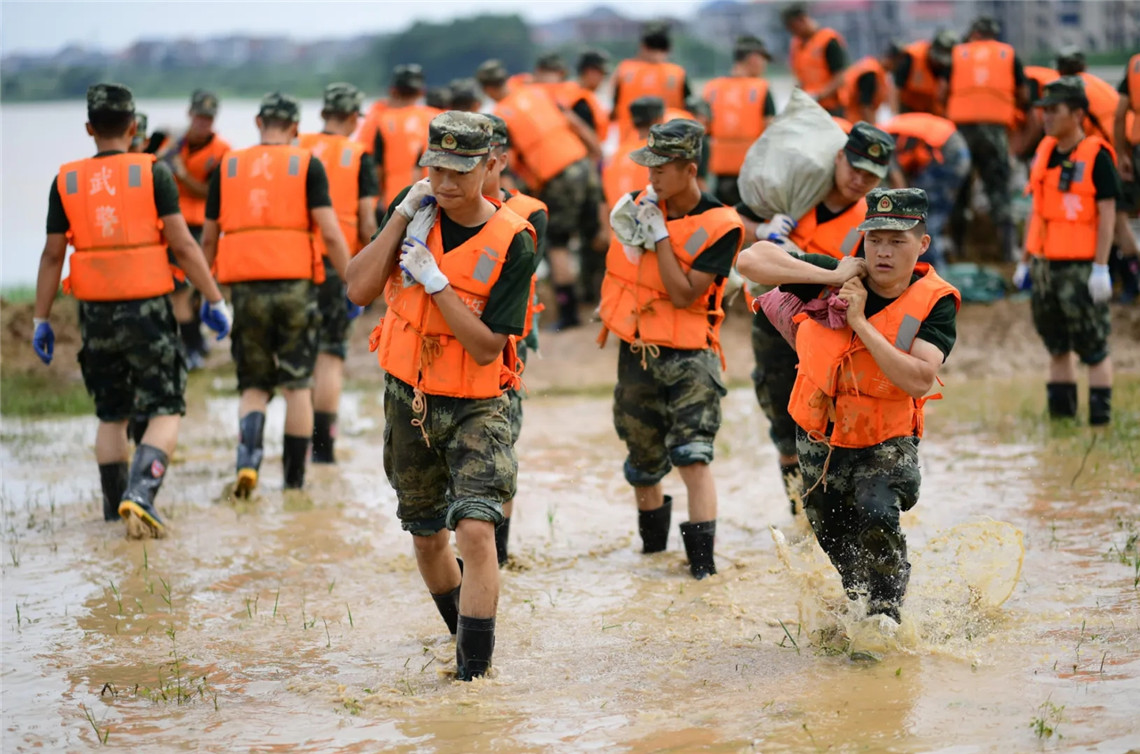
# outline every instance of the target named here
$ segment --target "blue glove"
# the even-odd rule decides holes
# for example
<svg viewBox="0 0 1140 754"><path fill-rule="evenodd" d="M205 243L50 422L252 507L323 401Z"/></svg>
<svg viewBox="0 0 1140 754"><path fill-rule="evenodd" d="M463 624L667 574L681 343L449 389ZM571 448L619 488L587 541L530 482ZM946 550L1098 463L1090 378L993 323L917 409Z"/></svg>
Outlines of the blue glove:
<svg viewBox="0 0 1140 754"><path fill-rule="evenodd" d="M352 321L361 315L364 311L364 307L356 304L346 297L345 301L346 305L347 317L348 321Z"/></svg>
<svg viewBox="0 0 1140 754"><path fill-rule="evenodd" d="M231 330L232 316L223 298L214 303L204 302L200 311L200 318L210 329L217 333L216 340L222 340Z"/></svg>
<svg viewBox="0 0 1140 754"><path fill-rule="evenodd" d="M55 338L53 329L48 321L34 318L34 326L33 347L35 352L43 362L45 364L50 364L52 360L54 351L54 342Z"/></svg>

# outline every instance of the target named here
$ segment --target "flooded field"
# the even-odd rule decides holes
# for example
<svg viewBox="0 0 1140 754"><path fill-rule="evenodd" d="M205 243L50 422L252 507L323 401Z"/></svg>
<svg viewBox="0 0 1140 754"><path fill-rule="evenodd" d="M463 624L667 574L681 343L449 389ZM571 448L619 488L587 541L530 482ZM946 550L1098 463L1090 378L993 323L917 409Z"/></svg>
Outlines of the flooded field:
<svg viewBox="0 0 1140 754"><path fill-rule="evenodd" d="M92 418L2 421L3 545L3 750L90 751L100 746L131 751L481 752L1126 751L1140 747L1140 391L1133 335L1117 333L1116 353L1123 353L1116 428L1098 435L1083 427L1050 427L1040 420L1044 390L1031 357L1006 371L966 367L982 358L966 349L947 379L947 400L930 404L920 504L904 517L914 568L902 629L892 641L872 633L843 599L832 567L789 515L766 427L747 384L747 329L731 323L726 335L733 381L714 465L721 499L717 576L696 583L689 575L676 528L665 554L641 556L631 493L621 475L622 448L611 427L609 397L615 350L588 350L593 331L548 338L526 376L536 396L527 401L510 567L503 574L494 670L489 678L466 684L453 681L454 647L416 572L410 542L394 517L395 499L380 470L382 416L375 363L358 350L349 364L355 382L342 411L339 468L311 468L307 495L281 494L282 405L271 407L261 496L240 506L218 500L232 470L236 407L229 368L194 377L180 448L159 501L175 532L167 541L132 542L100 519ZM996 364L1000 336L993 330L985 340ZM673 474L666 491L684 500L684 488ZM971 331L981 340L989 324L980 320Z"/></svg>

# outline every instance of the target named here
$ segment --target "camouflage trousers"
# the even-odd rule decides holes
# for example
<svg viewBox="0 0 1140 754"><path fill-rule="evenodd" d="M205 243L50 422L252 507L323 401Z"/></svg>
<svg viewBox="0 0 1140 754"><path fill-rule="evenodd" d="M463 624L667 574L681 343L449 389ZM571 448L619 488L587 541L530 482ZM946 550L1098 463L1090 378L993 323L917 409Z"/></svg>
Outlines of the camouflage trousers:
<svg viewBox="0 0 1140 754"><path fill-rule="evenodd" d="M548 206L548 223L546 235L548 248L566 248L572 236L579 232L584 213L597 210L586 205L597 201L599 180L595 166L585 157L565 167L563 171L551 178L541 189L537 197Z"/></svg>
<svg viewBox="0 0 1140 754"><path fill-rule="evenodd" d="M351 324L348 318L345 284L340 278L327 256L324 261L326 280L318 286L318 306L320 313L320 325L318 339L318 353L328 353L343 360L347 357L348 347L348 335Z"/></svg>
<svg viewBox="0 0 1140 754"><path fill-rule="evenodd" d="M969 176L971 167L971 156L965 140L960 133L954 133L941 149L942 161L933 161L920 172L910 178L910 186L926 191L928 200L927 231L932 239L930 246L921 259L941 270L946 262L946 249L949 244L949 223L962 186Z"/></svg>
<svg viewBox="0 0 1140 754"><path fill-rule="evenodd" d="M383 462L385 473L397 496L398 504L397 514L403 529L417 536L430 536L445 528L454 529L462 518L487 521L497 526L503 519L502 505L515 497L518 465L511 439L509 399L506 394L488 399L467 399L426 395L420 407L411 385L389 375L385 379L384 409L385 415ZM422 427L412 425L413 420L422 423Z"/></svg>
<svg viewBox="0 0 1140 754"><path fill-rule="evenodd" d="M317 287L309 280L237 282L230 287L233 308L232 355L236 368L239 390L256 389L272 393L275 388L302 389L310 387L317 353L320 321Z"/></svg>
<svg viewBox="0 0 1140 754"><path fill-rule="evenodd" d="M917 453L918 439L913 437L899 437L865 448L835 448L830 450L827 444L810 440L802 429L796 428L799 462L805 490L812 490L804 499L804 512L821 546L839 573L845 590L852 598L865 593L871 605L900 605L909 580L910 566L907 559L906 540L899 523L900 514L916 505L921 479Z"/></svg>
<svg viewBox="0 0 1140 754"><path fill-rule="evenodd" d="M973 168L978 174L989 202L991 221L998 230L1012 222L1010 187L1011 173L1008 132L1005 126L1000 124L977 123L959 125L958 130L965 140L971 156ZM959 195L959 211L963 211L968 206L970 182L966 181Z"/></svg>
<svg viewBox="0 0 1140 754"><path fill-rule="evenodd" d="M94 400L97 417L104 422L120 422L135 416L180 415L185 413L186 364L177 322L168 295L146 299L118 302L78 302L79 321L82 344L78 357L86 389Z"/></svg>
<svg viewBox="0 0 1140 754"><path fill-rule="evenodd" d="M642 366L642 354L634 352L629 343L622 342L619 349L617 382L614 392L613 418L618 437L627 445L628 455L624 465L625 478L634 487L653 486L668 474L672 467L713 462L714 441L722 420L721 400L727 393L722 377L719 357L711 350L680 350L661 347L658 355L644 354L646 366Z"/></svg>
<svg viewBox="0 0 1140 754"><path fill-rule="evenodd" d="M510 441L513 448L516 445L521 434L523 419L523 404L525 389L521 387L517 389L508 389L506 392L509 402ZM516 342L517 356L526 365L529 348L526 340L521 338Z"/></svg>
<svg viewBox="0 0 1140 754"><path fill-rule="evenodd" d="M1110 305L1094 303L1088 290L1088 279L1091 272L1091 262L1067 261L1048 261L1040 257L1032 257L1030 269L1031 281L1031 309L1035 327L1050 354L1056 356L1075 351L1082 363L1089 365L1100 364L1109 354L1108 338L1111 330Z"/></svg>
<svg viewBox="0 0 1140 754"><path fill-rule="evenodd" d="M760 406L770 424L769 435L779 454L786 456L796 456L796 424L789 415L788 406L796 375L797 356L794 350L769 321L762 311L754 316L751 331L751 342L756 364L752 376L755 392Z"/></svg>

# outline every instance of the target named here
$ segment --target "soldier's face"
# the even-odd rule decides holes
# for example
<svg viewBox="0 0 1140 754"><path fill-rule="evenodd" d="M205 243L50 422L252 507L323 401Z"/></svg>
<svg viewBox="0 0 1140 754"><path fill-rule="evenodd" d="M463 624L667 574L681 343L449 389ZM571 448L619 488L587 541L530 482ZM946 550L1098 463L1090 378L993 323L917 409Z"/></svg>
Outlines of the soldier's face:
<svg viewBox="0 0 1140 754"><path fill-rule="evenodd" d="M438 205L445 210L462 208L480 200L488 169L488 160L483 160L472 170L465 172L436 167L429 168L429 179Z"/></svg>
<svg viewBox="0 0 1140 754"><path fill-rule="evenodd" d="M1045 133L1056 138L1062 138L1070 135L1080 127L1082 111L1071 109L1068 105L1062 104L1043 105L1043 125Z"/></svg>
<svg viewBox="0 0 1140 754"><path fill-rule="evenodd" d="M864 250L869 276L873 282L880 286L887 287L905 280L909 280L919 256L929 247L930 235L918 235L916 231L871 230L866 233L864 239Z"/></svg>
<svg viewBox="0 0 1140 754"><path fill-rule="evenodd" d="M590 68L583 71L580 76L580 82L583 87L592 91L598 88L606 78L606 74L599 69L594 68Z"/></svg>
<svg viewBox="0 0 1140 754"><path fill-rule="evenodd" d="M879 185L881 179L873 173L852 166L844 150L840 150L836 159L835 180L835 186L845 201L853 204Z"/></svg>
<svg viewBox="0 0 1140 754"><path fill-rule="evenodd" d="M214 121L214 117L197 114L193 114L191 118L189 130L193 136L205 136L211 133Z"/></svg>
<svg viewBox="0 0 1140 754"><path fill-rule="evenodd" d="M666 200L684 192L696 177L696 166L693 162L681 161L675 161L659 166L650 168L650 182L659 199Z"/></svg>

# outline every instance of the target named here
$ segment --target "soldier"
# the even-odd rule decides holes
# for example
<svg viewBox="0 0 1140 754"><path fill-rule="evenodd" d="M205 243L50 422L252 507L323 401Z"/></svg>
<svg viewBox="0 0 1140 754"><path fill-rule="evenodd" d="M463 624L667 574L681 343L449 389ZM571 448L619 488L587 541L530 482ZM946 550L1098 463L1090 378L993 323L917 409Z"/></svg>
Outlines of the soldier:
<svg viewBox="0 0 1140 754"><path fill-rule="evenodd" d="M641 97L630 103L631 120L636 130L631 138L621 142L605 167L602 176L603 188L607 204L611 210L622 196L643 189L649 182L649 172L648 168L632 160L630 156L633 152L646 147L651 126L664 122L665 108L663 100L658 97Z"/></svg>
<svg viewBox="0 0 1140 754"><path fill-rule="evenodd" d="M910 571L899 516L917 503L921 476L916 450L923 431L923 403L956 339L956 317L961 295L927 265L916 262L931 240L925 232L926 200L920 189L874 190L868 197L868 212L857 230L864 231L864 259L832 257L818 254L790 254L773 243L761 242L742 253L738 268L751 279L795 293L807 302L832 287L847 304L846 326L833 330L809 318L799 325L795 341L800 363L788 409L795 421L799 461L807 488L803 507L818 541L838 571L849 599L866 598L867 615L883 615L883 627L897 629Z"/></svg>
<svg viewBox="0 0 1140 754"><path fill-rule="evenodd" d="M810 15L804 2L792 2L781 11L782 22L792 37L789 56L789 65L800 87L815 99L833 115L841 115L841 106L837 93L843 82L842 74L848 64L848 56L844 39L837 31L828 27L821 27Z"/></svg>
<svg viewBox="0 0 1140 754"><path fill-rule="evenodd" d="M415 64L401 64L393 69L387 107L379 117L379 122L372 149L381 191L381 206L386 206L402 188L426 175L416 164L426 144L428 122L440 112L419 102L425 86L422 67Z"/></svg>
<svg viewBox="0 0 1140 754"><path fill-rule="evenodd" d="M540 263L545 252L545 238L548 221L548 212L545 204L539 200L516 191L512 191L503 186L501 178L509 163L510 140L506 122L494 115L487 115L492 124L491 149L487 175L483 185L483 195L500 199L506 207L527 220L535 231L536 243L535 267ZM504 521L494 530L498 563L502 567L508 560L510 522L513 511L513 499L503 504ZM521 387L512 387L507 390L510 406L511 440L512 447L516 445L521 433L523 416L522 401L524 396ZM534 317L530 315L524 326L523 337L516 342L519 360L525 364L529 351L538 349L538 334ZM537 304L536 296L532 293L532 303ZM531 278L536 284L537 275Z"/></svg>
<svg viewBox="0 0 1140 754"><path fill-rule="evenodd" d="M1044 108L1045 137L1039 145L1027 187L1034 201L1024 253L1014 277L1019 286L1028 275L1032 281L1032 311L1035 326L1050 355L1049 380L1047 387L1048 409L1051 418L1075 418L1077 411L1077 385L1074 352L1089 369L1089 424L1096 426L1111 422L1112 367L1109 351L1111 281L1108 266L1117 198L1122 195L1110 147L1101 137L1085 134L1081 125L1089 107L1082 80L1076 76L1064 76L1044 87L1043 98L1035 104Z"/></svg>
<svg viewBox="0 0 1140 754"><path fill-rule="evenodd" d="M286 404L283 456L285 489L300 489L304 485L305 468L313 431L312 376L318 348L320 320L317 285L325 279L321 251L312 241L312 228L318 232L329 260L342 280L349 255L329 194L329 179L321 163L308 150L294 146L301 109L295 98L275 92L262 98L256 120L260 136L260 145L229 153L210 185L202 244L207 260L215 264L219 282L230 284L235 317L231 348L240 393L239 430L234 497L248 498L258 483L267 405L275 390L281 388Z"/></svg>
<svg viewBox="0 0 1140 754"><path fill-rule="evenodd" d="M667 108L683 108L690 97L691 93L685 70L679 65L667 60L672 46L669 25L663 22L649 22L643 28L637 56L620 62L613 77L613 99L612 118L618 124L619 140L626 140L634 130L629 117L629 105L633 100L646 96L658 96L664 100Z"/></svg>
<svg viewBox="0 0 1140 754"><path fill-rule="evenodd" d="M530 192L546 204L549 212L547 232L548 256L558 309L557 331L579 326L578 299L570 242L586 212L594 211L593 199L599 179L588 155L598 152L595 134L571 112L565 110L539 86L524 86L512 93L508 93L505 68L496 61L487 61L478 69L477 78L485 94L496 103L494 112L507 123L512 147L517 157L512 166L526 184Z"/></svg>
<svg viewBox="0 0 1140 754"><path fill-rule="evenodd" d="M957 38L953 32L942 30L937 33L932 40L920 40L905 46L893 43L884 66L891 75L895 85L896 101L891 108L898 113L920 112L943 116L944 110L937 99L938 78L945 76L946 67L950 61Z"/></svg>
<svg viewBox="0 0 1140 754"><path fill-rule="evenodd" d="M326 86L321 116L325 124L322 133L303 134L298 142L320 160L328 177L330 197L351 257L370 240L376 229L375 206L379 190L374 162L363 146L350 138L357 128L364 95L354 86L346 83L333 83ZM347 301L344 282L329 259L323 241L318 236L315 240L323 255L325 280L319 287L318 298L321 320L318 349L313 378L314 423L312 461L321 464L335 463L336 424L351 321L362 313L362 308Z"/></svg>
<svg viewBox="0 0 1140 754"><path fill-rule="evenodd" d="M213 93L199 89L193 92L189 110L190 126L182 138L171 142L157 155L159 159L167 162L174 174L179 188L181 211L195 240L201 243L206 197L209 183L221 162L222 156L230 149L230 145L212 130L218 109L218 98ZM201 335L200 322L192 302L192 292L185 281L176 278L172 301L187 353L188 365L191 370L202 367L207 346Z"/></svg>
<svg viewBox="0 0 1140 754"><path fill-rule="evenodd" d="M627 246L615 235L608 250L600 309L603 326L601 344L610 331L620 339L613 419L618 436L629 449L623 473L634 490L644 554L666 550L672 506L671 496L664 496L661 481L675 465L687 489L689 522L679 525L692 576L699 580L716 573L714 548L718 499L710 466L714 456L714 442L721 423L721 400L726 393L721 373L723 361L719 338L725 284L743 240L743 229L737 213L700 189L696 178L704 129L695 121L675 120L651 127L647 145L629 156L649 170L656 203L647 199L642 189L634 193L638 221L652 236L649 250Z"/></svg>
<svg viewBox="0 0 1140 754"><path fill-rule="evenodd" d="M180 214L177 185L166 166L156 162L154 155L127 153L137 130L133 94L125 86L103 83L87 89L87 132L95 139L96 156L63 165L50 189L46 241L42 254L36 290L33 347L44 364L51 364L55 337L49 321L69 243L75 247L64 288L79 300L79 320L82 343L79 360L86 388L93 399L99 423L95 451L101 481L105 521L125 519L128 537L165 536L167 529L154 504L176 444L180 418L185 411L186 367L169 294L174 290L167 254L168 249L208 302L203 309L203 320L222 337L229 331L230 316L201 251ZM138 412L150 420L131 464L126 424Z"/></svg>
<svg viewBox="0 0 1140 754"><path fill-rule="evenodd" d="M482 98L479 91L478 83L472 78L454 79L449 85L450 101L450 109L466 112L478 113L482 106Z"/></svg>
<svg viewBox="0 0 1140 754"><path fill-rule="evenodd" d="M763 132L769 120L777 113L768 83L763 77L772 56L761 40L753 36L742 36L735 41L734 62L729 76L712 79L704 87L703 98L711 110L708 129L709 140L709 169L716 179L715 196L724 204L732 206L739 202L738 176L749 147Z"/></svg>
<svg viewBox="0 0 1140 754"><path fill-rule="evenodd" d="M577 80L564 83L560 104L573 112L589 127L594 131L600 144L606 141L610 127L610 117L597 95L598 90L608 77L610 66L609 56L602 50L587 50L580 55L577 64Z"/></svg>
<svg viewBox="0 0 1140 754"><path fill-rule="evenodd" d="M502 389L515 383L517 367L513 337L522 335L530 302L536 239L529 224L494 198L483 197L483 187L490 164L491 123L482 115L450 111L434 118L421 164L429 169L429 179L412 184L393 201L376 238L350 262L349 297L362 305L384 292L389 309L371 337L385 376L384 469L400 503L397 512L403 528L412 535L420 573L450 631L456 635L457 678L467 681L487 673L492 658L499 583L494 530L503 520L502 505L515 495L518 463L511 441L509 400ZM410 220L433 198L438 210L427 239L405 238ZM449 529L454 529L464 569L451 553Z"/></svg>
<svg viewBox="0 0 1140 754"><path fill-rule="evenodd" d="M954 122L965 139L990 204L991 220L999 234L1003 255L1008 260L1015 259L1016 235L1011 213L1009 184L1011 172L1009 157L1009 132L1016 124L1019 110L1024 110L1028 102L1028 86L1023 66L1011 45L998 41L1001 26L992 17L982 16L974 21L965 43L956 46L950 63L943 74L946 80L939 87L939 99L944 105L947 118ZM954 244L961 249L965 231L965 214L969 199L970 186L968 181L960 194Z"/></svg>
<svg viewBox="0 0 1140 754"><path fill-rule="evenodd" d="M438 86L434 87L428 87L424 96L424 101L426 106L433 108L442 112L451 108L451 91L449 87Z"/></svg>
<svg viewBox="0 0 1140 754"><path fill-rule="evenodd" d="M889 88L886 71L882 61L871 56L867 56L854 63L843 72L841 85L838 91L838 95L842 108L842 116L851 123L864 121L875 124L877 112L882 105L888 102ZM889 52L883 59L889 59Z"/></svg>
<svg viewBox="0 0 1140 754"><path fill-rule="evenodd" d="M765 223L743 204L736 206L746 227L746 239L782 241L788 239L803 251L840 259L855 252L860 239L856 226L864 220L867 210L866 195L887 175L895 143L888 134L864 121L853 125L844 148L837 153L832 188L820 204L796 221L784 215L776 215ZM803 488L796 448L795 424L787 410L788 401L796 375L796 353L760 311L754 318L752 328L752 348L757 362L752 377L758 401L770 424L769 435L776 447L783 480L793 516L801 510L801 492Z"/></svg>

